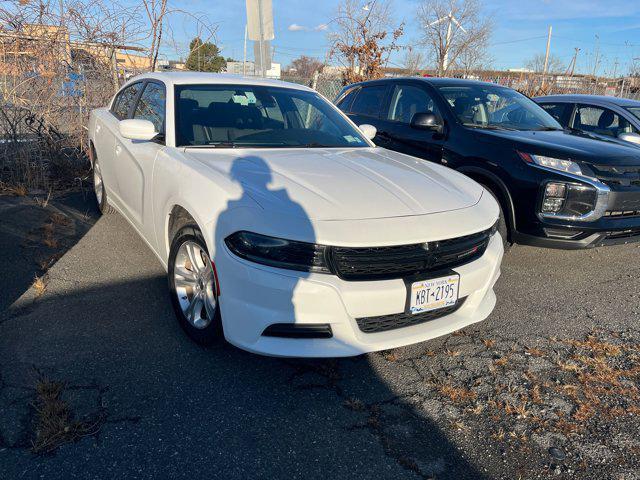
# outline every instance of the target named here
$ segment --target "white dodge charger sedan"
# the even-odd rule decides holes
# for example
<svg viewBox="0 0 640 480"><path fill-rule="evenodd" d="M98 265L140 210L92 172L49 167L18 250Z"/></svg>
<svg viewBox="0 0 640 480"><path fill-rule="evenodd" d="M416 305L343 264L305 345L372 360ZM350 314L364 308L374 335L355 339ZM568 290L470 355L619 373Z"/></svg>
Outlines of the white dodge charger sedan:
<svg viewBox="0 0 640 480"><path fill-rule="evenodd" d="M89 130L95 194L102 213L118 211L130 222L167 270L171 298L179 323L193 340L208 344L220 337L251 352L277 356L324 357L348 356L406 345L439 336L486 318L495 306L494 284L500 273L503 245L496 228L499 208L491 195L475 182L451 169L377 147L371 141L376 129L366 124L358 127L322 96L303 86L276 81L199 73L154 73L133 78L116 94L109 107L91 112Z"/></svg>

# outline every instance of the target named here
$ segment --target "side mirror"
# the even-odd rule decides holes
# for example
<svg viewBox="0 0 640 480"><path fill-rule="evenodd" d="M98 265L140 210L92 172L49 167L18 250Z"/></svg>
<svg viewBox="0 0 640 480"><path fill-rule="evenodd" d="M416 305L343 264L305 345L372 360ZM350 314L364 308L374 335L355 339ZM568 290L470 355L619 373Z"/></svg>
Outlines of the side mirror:
<svg viewBox="0 0 640 480"><path fill-rule="evenodd" d="M444 125L443 119L437 115L432 113L427 112L425 113L415 113L412 118L410 125L412 128L424 130L429 130L433 131L437 133L442 133Z"/></svg>
<svg viewBox="0 0 640 480"><path fill-rule="evenodd" d="M357 127L361 130L360 131L365 135L365 137L371 140L376 136L377 132L377 130L375 126L368 124L362 124Z"/></svg>
<svg viewBox="0 0 640 480"><path fill-rule="evenodd" d="M636 144L640 144L640 135L636 133L626 132L618 135L618 138L622 140Z"/></svg>
<svg viewBox="0 0 640 480"><path fill-rule="evenodd" d="M151 121L142 119L127 119L119 121L119 131L121 136L128 139L135 140L150 141L159 134L155 129L155 127Z"/></svg>

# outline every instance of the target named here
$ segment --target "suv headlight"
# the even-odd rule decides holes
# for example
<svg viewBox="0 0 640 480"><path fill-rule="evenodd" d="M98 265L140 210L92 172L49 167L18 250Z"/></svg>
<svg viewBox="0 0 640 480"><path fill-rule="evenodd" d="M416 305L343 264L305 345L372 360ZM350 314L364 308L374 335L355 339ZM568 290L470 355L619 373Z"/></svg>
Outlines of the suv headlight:
<svg viewBox="0 0 640 480"><path fill-rule="evenodd" d="M570 160L561 159L540 155L526 153L518 151L519 156L527 163L534 164L555 170L576 175L584 176L585 175L580 167L577 163Z"/></svg>
<svg viewBox="0 0 640 480"><path fill-rule="evenodd" d="M240 230L225 238L225 244L234 254L244 259L261 264L286 269L310 272L330 273L327 261L328 246L304 242L283 239Z"/></svg>

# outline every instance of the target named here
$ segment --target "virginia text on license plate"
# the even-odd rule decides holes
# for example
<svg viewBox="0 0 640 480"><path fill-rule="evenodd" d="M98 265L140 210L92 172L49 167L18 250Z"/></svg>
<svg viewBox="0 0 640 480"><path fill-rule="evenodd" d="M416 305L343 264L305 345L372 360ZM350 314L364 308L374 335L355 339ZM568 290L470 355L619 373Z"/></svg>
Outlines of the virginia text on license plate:
<svg viewBox="0 0 640 480"><path fill-rule="evenodd" d="M410 295L410 309L411 313L417 313L434 310L450 306L455 305L458 299L459 275L456 274L412 283Z"/></svg>

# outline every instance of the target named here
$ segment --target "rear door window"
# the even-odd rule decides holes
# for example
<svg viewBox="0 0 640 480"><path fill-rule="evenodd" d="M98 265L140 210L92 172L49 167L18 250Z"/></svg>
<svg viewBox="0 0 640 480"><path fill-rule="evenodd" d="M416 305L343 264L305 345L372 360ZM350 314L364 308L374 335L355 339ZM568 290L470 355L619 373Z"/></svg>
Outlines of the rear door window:
<svg viewBox="0 0 640 480"><path fill-rule="evenodd" d="M585 131L601 135L616 137L621 133L630 132L631 128L628 121L613 111L609 109L602 107L590 105L579 105L576 110L574 118L574 128Z"/></svg>
<svg viewBox="0 0 640 480"><path fill-rule="evenodd" d="M350 112L353 114L377 118L379 117L384 102L387 89L386 85L380 85L378 86L371 86L361 88L354 100Z"/></svg>

